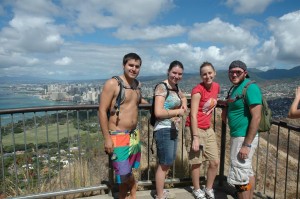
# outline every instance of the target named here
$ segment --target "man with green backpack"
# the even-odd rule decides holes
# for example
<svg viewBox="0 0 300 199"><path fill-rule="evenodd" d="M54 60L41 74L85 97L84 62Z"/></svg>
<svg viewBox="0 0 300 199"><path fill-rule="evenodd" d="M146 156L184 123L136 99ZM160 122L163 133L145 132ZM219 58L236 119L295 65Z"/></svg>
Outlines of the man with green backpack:
<svg viewBox="0 0 300 199"><path fill-rule="evenodd" d="M225 121L227 117L230 130L231 139L230 160L230 165L228 177L227 179L228 183L232 184L236 187L238 196L239 199L249 199L253 197L255 181L254 173L252 167L252 157L257 147L258 142L258 138L257 134L261 118L262 106L263 98L259 86L248 79L249 77L246 64L242 61L236 60L231 63L229 67L228 74L229 80L233 83L233 87L230 90L227 97L227 106L223 109L222 116L223 121Z"/></svg>

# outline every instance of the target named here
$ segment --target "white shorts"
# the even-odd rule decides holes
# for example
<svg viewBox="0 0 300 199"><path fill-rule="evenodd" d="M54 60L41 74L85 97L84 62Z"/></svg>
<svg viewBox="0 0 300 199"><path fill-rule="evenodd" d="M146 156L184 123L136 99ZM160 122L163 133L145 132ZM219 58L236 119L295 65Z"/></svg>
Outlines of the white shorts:
<svg viewBox="0 0 300 199"><path fill-rule="evenodd" d="M247 159L241 159L239 158L239 154L240 148L241 148L244 141L245 137L232 137L231 139L230 160L230 164L229 171L227 179L227 182L234 185L244 185L249 183L249 176L254 176L254 173L252 167L252 160L253 154L254 154L258 144L258 136L256 136L251 144L250 152Z"/></svg>

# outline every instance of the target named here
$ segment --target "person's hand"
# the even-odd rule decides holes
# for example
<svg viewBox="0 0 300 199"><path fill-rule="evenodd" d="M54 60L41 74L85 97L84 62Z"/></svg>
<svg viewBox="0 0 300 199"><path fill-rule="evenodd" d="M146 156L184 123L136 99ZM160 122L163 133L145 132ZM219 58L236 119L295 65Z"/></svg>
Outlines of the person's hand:
<svg viewBox="0 0 300 199"><path fill-rule="evenodd" d="M227 106L227 100L223 100L219 99L218 101L217 99L217 104L223 106Z"/></svg>
<svg viewBox="0 0 300 199"><path fill-rule="evenodd" d="M296 88L295 94L295 98L299 100L300 100L300 86Z"/></svg>
<svg viewBox="0 0 300 199"><path fill-rule="evenodd" d="M185 114L185 109L184 109L181 108L177 110L178 117L179 116L184 116Z"/></svg>
<svg viewBox="0 0 300 199"><path fill-rule="evenodd" d="M192 145L192 149L195 151L199 151L199 138L195 136L193 136L192 140L193 138Z"/></svg>
<svg viewBox="0 0 300 199"><path fill-rule="evenodd" d="M188 105L182 105L181 108L182 109L183 109L185 113L188 109L187 106Z"/></svg>
<svg viewBox="0 0 300 199"><path fill-rule="evenodd" d="M246 146L242 146L239 152L239 155L240 159L247 159L250 151L250 148Z"/></svg>
<svg viewBox="0 0 300 199"><path fill-rule="evenodd" d="M112 154L114 149L114 145L112 139L109 137L105 139L104 146L105 152L108 154Z"/></svg>

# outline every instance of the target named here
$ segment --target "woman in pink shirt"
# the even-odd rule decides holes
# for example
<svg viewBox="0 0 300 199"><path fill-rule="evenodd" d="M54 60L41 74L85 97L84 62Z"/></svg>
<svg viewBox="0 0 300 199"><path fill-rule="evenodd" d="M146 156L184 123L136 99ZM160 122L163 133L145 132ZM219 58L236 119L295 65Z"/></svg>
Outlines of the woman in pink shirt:
<svg viewBox="0 0 300 199"><path fill-rule="evenodd" d="M213 183L217 173L219 161L218 149L214 130L210 126L212 113L217 104L217 97L220 91L220 87L219 84L213 81L216 75L216 72L212 64L208 62L204 62L200 67L200 75L202 82L197 85L192 89L191 98L191 107L189 116L187 117L186 126L186 133L191 133L191 139L187 150L189 153L189 162L191 165L192 173L191 171L193 185L194 187L193 193L197 199L202 199L207 198L214 199ZM200 183L199 179L200 175L200 167L203 161L209 161L209 166L207 172L207 180L205 190L200 190Z"/></svg>

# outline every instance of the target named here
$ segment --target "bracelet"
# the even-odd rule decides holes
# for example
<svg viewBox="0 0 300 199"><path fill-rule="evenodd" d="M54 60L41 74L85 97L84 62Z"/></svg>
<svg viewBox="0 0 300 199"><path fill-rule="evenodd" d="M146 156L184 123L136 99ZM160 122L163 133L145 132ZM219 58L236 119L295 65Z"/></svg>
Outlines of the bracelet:
<svg viewBox="0 0 300 199"><path fill-rule="evenodd" d="M198 135L194 135L193 133L193 136L200 138L200 136Z"/></svg>
<svg viewBox="0 0 300 199"><path fill-rule="evenodd" d="M241 145L247 147L251 148L251 144L248 144L244 143Z"/></svg>

